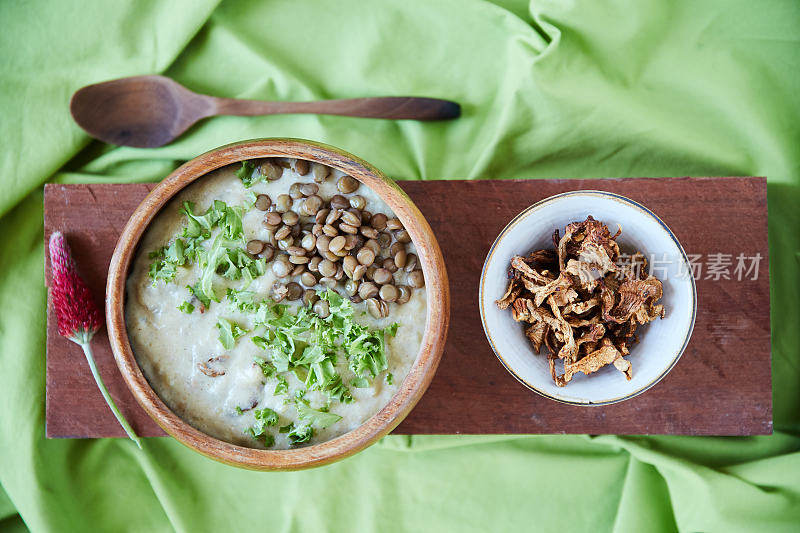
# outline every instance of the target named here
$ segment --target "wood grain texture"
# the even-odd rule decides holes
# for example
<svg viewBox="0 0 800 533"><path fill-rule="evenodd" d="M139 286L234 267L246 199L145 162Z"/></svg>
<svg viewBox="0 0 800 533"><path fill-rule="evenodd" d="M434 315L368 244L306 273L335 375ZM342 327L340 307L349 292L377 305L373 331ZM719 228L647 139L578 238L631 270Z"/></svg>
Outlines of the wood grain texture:
<svg viewBox="0 0 800 533"><path fill-rule="evenodd" d="M437 235L449 273L452 307L449 338L437 373L422 400L394 432L403 434L570 433L733 435L771 434L772 420L766 180L762 178L642 178L597 180L527 180L398 182L420 208ZM579 407L555 403L528 390L503 369L484 338L477 305L477 284L484 259L492 242L508 220L530 204L557 193L581 189L601 189L621 194L648 206L668 224L689 254L731 253L763 256L757 281L697 279L698 313L692 340L676 367L658 385L641 395L619 404L599 407ZM123 224L155 184L49 186L45 188L45 243L53 229L60 229L66 233L81 268L95 294L103 294L109 260ZM47 437L120 437L124 435L96 388L79 348L58 336L52 311L48 311L47 358ZM95 353L101 372L118 406L141 436L164 435L133 399L117 370L104 332L95 337Z"/></svg>

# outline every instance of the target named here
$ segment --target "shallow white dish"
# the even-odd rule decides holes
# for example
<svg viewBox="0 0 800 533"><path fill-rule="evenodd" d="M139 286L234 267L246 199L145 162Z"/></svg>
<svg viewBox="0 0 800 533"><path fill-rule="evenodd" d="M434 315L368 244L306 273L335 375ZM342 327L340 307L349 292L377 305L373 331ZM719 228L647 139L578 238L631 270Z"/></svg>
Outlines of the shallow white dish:
<svg viewBox="0 0 800 533"><path fill-rule="evenodd" d="M562 402L579 405L593 405L615 403L642 393L663 378L678 361L690 339L695 319L697 298L695 284L685 251L669 228L650 210L638 203L616 194L603 191L574 191L544 199L521 212L502 231L490 249L481 274L479 290L479 306L483 327L492 349L509 372L527 387L544 396ZM633 378L629 381L611 365L591 375L576 374L566 387L557 387L552 380L546 355L536 353L523 331L523 325L513 320L510 310L500 310L495 304L507 288L507 270L512 257L543 248L553 248L552 235L557 227L562 234L567 223L585 220L588 215L606 224L613 235L620 226L623 232L617 239L622 253L642 252L646 256L651 273L662 281L664 294L661 302L667 315L637 329L639 342L630 347L631 354L625 358L632 362Z"/></svg>

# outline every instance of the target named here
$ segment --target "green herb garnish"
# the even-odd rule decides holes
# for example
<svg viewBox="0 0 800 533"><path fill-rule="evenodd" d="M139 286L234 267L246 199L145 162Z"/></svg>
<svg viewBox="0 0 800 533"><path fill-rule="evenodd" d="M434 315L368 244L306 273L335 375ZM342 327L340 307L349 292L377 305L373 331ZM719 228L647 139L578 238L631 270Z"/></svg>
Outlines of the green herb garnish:
<svg viewBox="0 0 800 533"><path fill-rule="evenodd" d="M245 187L249 188L260 180L260 175L255 175L254 177L255 166L251 160L244 160L240 168L235 171L235 175L240 179Z"/></svg>
<svg viewBox="0 0 800 533"><path fill-rule="evenodd" d="M191 314L194 310L194 305L187 301L184 301L181 305L176 308L180 310L180 311L187 314Z"/></svg>
<svg viewBox="0 0 800 533"><path fill-rule="evenodd" d="M274 443L274 436L267 432L267 427L276 426L279 420L279 414L270 408L254 409L255 424L249 428L245 429L245 433L250 435L254 439L263 441L266 447L271 447ZM241 409L237 407L239 413Z"/></svg>
<svg viewBox="0 0 800 533"><path fill-rule="evenodd" d="M314 409L302 403L298 403L296 406L299 418L318 428L323 429L337 422L343 418L336 414Z"/></svg>
<svg viewBox="0 0 800 533"><path fill-rule="evenodd" d="M292 424L287 436L290 446L295 446L299 444L309 442L312 437L313 437L314 431L313 427L309 424L297 425Z"/></svg>
<svg viewBox="0 0 800 533"><path fill-rule="evenodd" d="M369 388L370 384L368 380L365 378L354 378L354 379L350 381L350 385L356 388Z"/></svg>
<svg viewBox="0 0 800 533"><path fill-rule="evenodd" d="M231 280L245 279L248 283L265 272L267 262L262 259L255 259L244 251L245 242L243 232L242 217L245 210L241 207L229 206L224 202L215 200L205 213L195 212L195 204L186 201L179 212L187 218L181 234L167 247L163 247L150 253L151 263L149 269L149 274L154 284L160 279L168 283L174 280L178 267L191 265L197 263L201 270L200 280L189 289L207 308L211 301L220 301L213 287L215 275L219 275ZM211 237L216 227L220 231L208 249L201 244Z"/></svg>
<svg viewBox="0 0 800 533"><path fill-rule="evenodd" d="M274 391L274 395L287 394L289 389L288 387L288 383L284 377L278 374L277 378L278 382L276 386Z"/></svg>
<svg viewBox="0 0 800 533"><path fill-rule="evenodd" d="M220 319L216 325L220 332L219 335L219 340L223 347L228 350L233 349L238 338L247 333L245 329L241 328L238 324L231 322L226 319Z"/></svg>

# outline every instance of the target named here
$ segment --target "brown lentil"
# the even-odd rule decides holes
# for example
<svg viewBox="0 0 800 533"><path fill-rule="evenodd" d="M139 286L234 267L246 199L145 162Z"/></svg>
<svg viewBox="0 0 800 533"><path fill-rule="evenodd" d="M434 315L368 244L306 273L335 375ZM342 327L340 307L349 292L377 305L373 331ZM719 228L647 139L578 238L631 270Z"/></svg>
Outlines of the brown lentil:
<svg viewBox="0 0 800 533"><path fill-rule="evenodd" d="M324 258L329 260L333 262L337 262L340 258L340 257L332 252L328 251L327 251L322 254Z"/></svg>
<svg viewBox="0 0 800 533"><path fill-rule="evenodd" d="M425 285L423 272L420 270L415 270L407 276L407 281L411 287L417 288L421 288Z"/></svg>
<svg viewBox="0 0 800 533"><path fill-rule="evenodd" d="M273 246L266 244L268 245L265 245L263 250L260 255L261 258L265 259L266 262L270 262L273 259L275 250Z"/></svg>
<svg viewBox="0 0 800 533"><path fill-rule="evenodd" d="M255 208L261 211L267 211L272 204L271 198L265 194L259 194L256 199L255 204L254 203Z"/></svg>
<svg viewBox="0 0 800 533"><path fill-rule="evenodd" d="M383 213L377 213L371 217L370 223L373 228L379 231L381 231L386 228L388 217Z"/></svg>
<svg viewBox="0 0 800 533"><path fill-rule="evenodd" d="M320 183L326 180L330 173L330 168L324 165L317 163L312 163L312 170L313 178L315 182Z"/></svg>
<svg viewBox="0 0 800 533"><path fill-rule="evenodd" d="M321 318L326 318L330 315L330 311L328 302L324 300L317 300L313 305L312 310Z"/></svg>
<svg viewBox="0 0 800 533"><path fill-rule="evenodd" d="M352 226L358 226L361 224L361 220L360 213L356 210L351 208L347 210L343 211L341 217L342 221Z"/></svg>
<svg viewBox="0 0 800 533"><path fill-rule="evenodd" d="M377 268L373 274L372 278L377 284L383 285L392 282L392 273L388 270L384 268Z"/></svg>
<svg viewBox="0 0 800 533"><path fill-rule="evenodd" d="M330 209L326 208L323 208L316 212L315 217L315 222L318 224L323 224L330 212Z"/></svg>
<svg viewBox="0 0 800 533"><path fill-rule="evenodd" d="M288 248L294 244L294 240L292 236L287 236L287 237L283 239L278 241L278 248L281 250L286 251Z"/></svg>
<svg viewBox="0 0 800 533"><path fill-rule="evenodd" d="M392 219L388 219L386 225L386 229L391 230L400 230L404 229L403 225L402 224L398 218L390 218Z"/></svg>
<svg viewBox="0 0 800 533"><path fill-rule="evenodd" d="M378 294L379 291L377 287L374 283L368 281L360 284L358 289L358 293L360 297L364 300L371 298Z"/></svg>
<svg viewBox="0 0 800 533"><path fill-rule="evenodd" d="M380 254L380 247L379 243L375 240L374 239L370 239L365 243L364 247L369 249L373 252L376 257Z"/></svg>
<svg viewBox="0 0 800 533"><path fill-rule="evenodd" d="M290 210L292 206L292 199L290 195L286 194L282 194L277 197L275 204L275 210L280 213L286 212Z"/></svg>
<svg viewBox="0 0 800 533"><path fill-rule="evenodd" d="M391 258L386 258L382 263L382 267L392 273L393 273L397 272L398 268L395 264L394 260Z"/></svg>
<svg viewBox="0 0 800 533"><path fill-rule="evenodd" d="M313 289L306 289L303 294L302 301L305 306L312 305L320 299Z"/></svg>
<svg viewBox="0 0 800 533"><path fill-rule="evenodd" d="M391 242L391 236L386 233L381 233L378 237L378 241L381 247L382 248L388 248Z"/></svg>
<svg viewBox="0 0 800 533"><path fill-rule="evenodd" d="M332 289L336 287L337 281L335 278L331 277L324 277L319 280L320 284L328 288Z"/></svg>
<svg viewBox="0 0 800 533"><path fill-rule="evenodd" d="M317 282L316 277L310 272L306 272L301 275L301 283L307 287L313 287Z"/></svg>
<svg viewBox="0 0 800 533"><path fill-rule="evenodd" d="M316 240L316 248L321 254L329 250L329 245L331 241L331 237L327 235L320 235Z"/></svg>
<svg viewBox="0 0 800 533"><path fill-rule="evenodd" d="M357 281L362 279L367 271L367 267L364 265L358 264L353 270L353 274L352 279Z"/></svg>
<svg viewBox="0 0 800 533"><path fill-rule="evenodd" d="M349 200L341 195L334 195L330 201L330 205L332 209L337 209L341 210L349 207Z"/></svg>
<svg viewBox="0 0 800 533"><path fill-rule="evenodd" d="M412 289L404 285L398 287L399 294L395 302L399 304L404 304L409 301L412 294Z"/></svg>
<svg viewBox="0 0 800 533"><path fill-rule="evenodd" d="M345 293L349 296L353 296L358 293L359 282L351 279L345 283Z"/></svg>
<svg viewBox="0 0 800 533"><path fill-rule="evenodd" d="M293 211L286 211L282 216L282 222L288 226L293 226L299 222L299 215Z"/></svg>
<svg viewBox="0 0 800 533"><path fill-rule="evenodd" d="M362 210L366 207L366 201L364 197L359 195L355 195L350 197L349 201L351 208Z"/></svg>
<svg viewBox="0 0 800 533"><path fill-rule="evenodd" d="M417 256L412 253L407 254L406 264L404 268L405 272L410 272L417 268Z"/></svg>
<svg viewBox="0 0 800 533"><path fill-rule="evenodd" d="M351 234L357 234L359 229L357 226L353 226L343 222L342 221L339 225L339 230L346 233Z"/></svg>
<svg viewBox="0 0 800 533"><path fill-rule="evenodd" d="M360 233L365 237L369 239L375 239L379 236L378 230L372 227L368 226L361 226L359 229Z"/></svg>
<svg viewBox="0 0 800 533"><path fill-rule="evenodd" d="M390 252L392 256L396 256L399 251L405 251L405 247L403 243L395 242L391 245Z"/></svg>
<svg viewBox="0 0 800 533"><path fill-rule="evenodd" d="M302 176L307 175L310 169L309 161L300 159L296 159L295 162L294 168L297 173Z"/></svg>
<svg viewBox="0 0 800 533"><path fill-rule="evenodd" d="M330 225L331 225L339 219L341 215L341 210L339 209L331 209L327 216L325 220L325 224Z"/></svg>
<svg viewBox="0 0 800 533"><path fill-rule="evenodd" d="M277 260L272 263L272 269L274 274L279 278L283 278L287 277L292 269L288 261Z"/></svg>
<svg viewBox="0 0 800 533"><path fill-rule="evenodd" d="M404 229L400 230L395 233L395 238L398 242L405 243L409 243L411 242L411 238L408 232Z"/></svg>
<svg viewBox="0 0 800 533"><path fill-rule="evenodd" d="M345 175L340 178L337 183L337 189L343 193L348 194L355 192L358 188L360 184L358 181L350 176Z"/></svg>
<svg viewBox="0 0 800 533"><path fill-rule="evenodd" d="M320 274L324 277L331 277L335 275L336 271L336 265L331 261L326 259L322 261L319 265L319 270Z"/></svg>
<svg viewBox="0 0 800 533"><path fill-rule="evenodd" d="M359 263L366 266L370 265L374 262L376 254L369 248L365 246L357 253L357 259Z"/></svg>
<svg viewBox="0 0 800 533"><path fill-rule="evenodd" d="M306 215L311 216L315 216L319 214L319 211L323 204L323 200L319 196L315 195L310 195L303 201L301 209Z"/></svg>
<svg viewBox="0 0 800 533"><path fill-rule="evenodd" d="M330 242L328 248L331 252L336 253L342 250L346 244L346 240L344 236L339 235L333 238Z"/></svg>
<svg viewBox="0 0 800 533"><path fill-rule="evenodd" d="M281 214L275 211L270 211L265 216L264 223L273 226L277 226L282 223L282 219Z"/></svg>
<svg viewBox="0 0 800 533"><path fill-rule="evenodd" d="M302 195L308 197L312 196L317 194L319 190L319 186L315 183L306 183L299 185L299 189Z"/></svg>
<svg viewBox="0 0 800 533"><path fill-rule="evenodd" d="M394 257L393 261L395 262L396 267L401 268L405 267L407 259L407 253L403 248L393 253ZM391 248L394 249L394 244ZM395 244L401 244L400 242Z"/></svg>
<svg viewBox="0 0 800 533"><path fill-rule="evenodd" d="M398 289L394 285L388 284L383 286L382 286L379 292L379 295L381 299L387 302L392 302L396 300L399 294Z"/></svg>
<svg viewBox="0 0 800 533"><path fill-rule="evenodd" d="M378 319L387 317L389 312L388 310L388 306L385 302L378 300L374 298L366 299L366 304L368 312L375 318Z"/></svg>
<svg viewBox="0 0 800 533"><path fill-rule="evenodd" d="M259 165L258 169L259 173L263 176L269 181L274 181L279 179L282 175L282 169L277 165L273 162L269 160L265 160Z"/></svg>
<svg viewBox="0 0 800 533"><path fill-rule="evenodd" d="M246 250L250 253L254 255L260 254L264 249L264 242L257 240L249 240L246 245Z"/></svg>
<svg viewBox="0 0 800 533"><path fill-rule="evenodd" d="M301 191L300 190L300 184L296 182L290 186L288 193L293 199L298 199L303 197L303 195Z"/></svg>
<svg viewBox="0 0 800 533"><path fill-rule="evenodd" d="M359 243L359 237L356 235L351 235L349 234L344 237L346 241L344 248L349 251L357 247ZM363 242L363 239L360 240Z"/></svg>
<svg viewBox="0 0 800 533"><path fill-rule="evenodd" d="M358 265L357 259L351 255L347 255L343 260L343 268L345 273L348 277L352 279L354 270Z"/></svg>
<svg viewBox="0 0 800 533"><path fill-rule="evenodd" d="M290 282L287 286L287 296L288 300L293 301L297 300L301 298L303 294L303 289L298 283L294 282Z"/></svg>

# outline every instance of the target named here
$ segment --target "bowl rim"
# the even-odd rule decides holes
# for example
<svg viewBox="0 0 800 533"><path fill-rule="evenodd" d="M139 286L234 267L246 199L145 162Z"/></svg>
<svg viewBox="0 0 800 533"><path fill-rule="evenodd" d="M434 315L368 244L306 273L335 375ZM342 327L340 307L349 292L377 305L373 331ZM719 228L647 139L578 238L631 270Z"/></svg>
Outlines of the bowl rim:
<svg viewBox="0 0 800 533"><path fill-rule="evenodd" d="M206 152L184 163L153 188L128 219L121 233L111 258L106 289L106 318L109 339L117 366L137 402L166 433L201 454L227 464L255 470L294 470L318 466L342 459L364 449L394 429L414 407L429 385L441 359L449 323L450 296L448 279L441 250L429 224L410 198L398 185L370 164L345 151L319 142L292 138L262 138L232 143ZM160 210L182 190L215 169L237 162L266 157L290 157L321 163L346 173L370 188L389 205L411 236L426 280L427 303L426 324L419 352L406 377L388 403L358 427L333 439L306 447L284 450L264 450L235 445L203 433L178 417L152 389L137 363L129 342L125 320L126 281L142 235Z"/></svg>
<svg viewBox="0 0 800 533"><path fill-rule="evenodd" d="M680 242L666 223L651 210L639 202L610 191L589 189L563 192L543 199L520 211L500 232L490 248L482 267L479 284L478 304L483 331L495 355L507 371L518 381L529 389L546 398L565 404L579 406L601 406L615 404L642 394L660 382L675 366L687 347L692 335L697 313L697 292L694 276L689 276L691 283L691 319L682 344L664 370L656 377L636 390L621 396L596 402L572 400L555 396L529 383L505 361L490 334L484 311L486 293L484 288L487 268L498 245L521 220L529 214L553 202L566 197L580 196L595 197L607 197L633 208L656 221L669 236L678 249L685 264L690 265L688 257Z"/></svg>

